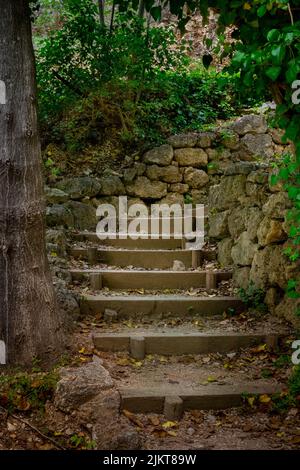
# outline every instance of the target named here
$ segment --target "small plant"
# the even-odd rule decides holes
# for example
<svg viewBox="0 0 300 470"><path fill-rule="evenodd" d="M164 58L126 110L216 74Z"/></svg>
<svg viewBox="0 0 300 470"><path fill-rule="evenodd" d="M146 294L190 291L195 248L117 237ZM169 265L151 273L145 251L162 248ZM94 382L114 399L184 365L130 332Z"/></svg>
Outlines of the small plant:
<svg viewBox="0 0 300 470"><path fill-rule="evenodd" d="M247 288L246 289L242 288L239 289L239 295L241 299L247 307L256 309L261 311L265 311L266 310L266 306L264 302L265 293L263 289L258 288L253 282L250 282Z"/></svg>
<svg viewBox="0 0 300 470"><path fill-rule="evenodd" d="M87 438L87 436L83 433L78 433L80 434L75 434L70 437L70 444L72 448L86 450L92 450L96 448L96 442Z"/></svg>
<svg viewBox="0 0 300 470"><path fill-rule="evenodd" d="M46 401L51 399L55 390L58 379L58 375L54 371L45 373L41 372L28 373L26 372L19 372L12 375L0 375L0 404L11 412L16 410L23 411L27 411L35 409L43 411ZM37 365L33 365L33 370L38 370Z"/></svg>

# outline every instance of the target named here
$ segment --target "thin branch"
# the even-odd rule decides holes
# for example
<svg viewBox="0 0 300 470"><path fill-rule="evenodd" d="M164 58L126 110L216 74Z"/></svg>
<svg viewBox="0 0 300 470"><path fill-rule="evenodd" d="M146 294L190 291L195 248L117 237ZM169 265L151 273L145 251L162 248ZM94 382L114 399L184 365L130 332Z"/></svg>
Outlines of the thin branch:
<svg viewBox="0 0 300 470"><path fill-rule="evenodd" d="M115 0L113 2L111 15L110 26L110 34L112 33L114 20L115 12L116 5Z"/></svg>
<svg viewBox="0 0 300 470"><path fill-rule="evenodd" d="M69 81L60 75L57 71L53 70L52 71L53 75L66 86L72 91L74 92L81 97L83 97L85 96L83 92Z"/></svg>
<svg viewBox="0 0 300 470"><path fill-rule="evenodd" d="M290 16L291 20L291 24L294 25L294 21L293 14L291 8L290 3L286 4L288 5L288 9Z"/></svg>
<svg viewBox="0 0 300 470"><path fill-rule="evenodd" d="M67 449L56 442L55 440L41 432L40 430L31 424L26 420L25 420L14 414L10 414L11 417L21 422L45 439L52 443L57 449L63 450L67 450ZM3 412L7 413L7 410L3 407L0 404L0 408Z"/></svg>

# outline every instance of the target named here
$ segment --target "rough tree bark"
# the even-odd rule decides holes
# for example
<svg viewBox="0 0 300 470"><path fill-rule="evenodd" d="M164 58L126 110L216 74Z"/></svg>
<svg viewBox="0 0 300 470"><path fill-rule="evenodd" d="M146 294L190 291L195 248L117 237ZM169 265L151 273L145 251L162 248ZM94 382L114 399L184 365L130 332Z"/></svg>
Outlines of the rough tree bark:
<svg viewBox="0 0 300 470"><path fill-rule="evenodd" d="M101 27L105 28L105 16L104 12L105 6L105 0L98 0L99 12L99 19Z"/></svg>
<svg viewBox="0 0 300 470"><path fill-rule="evenodd" d="M29 364L35 356L45 361L61 349L62 330L56 305L53 287L45 250L44 208L40 145L37 127L35 71L28 0L0 0L0 79L6 84L6 104L0 106L0 341L5 343L6 355L6 364Z"/></svg>

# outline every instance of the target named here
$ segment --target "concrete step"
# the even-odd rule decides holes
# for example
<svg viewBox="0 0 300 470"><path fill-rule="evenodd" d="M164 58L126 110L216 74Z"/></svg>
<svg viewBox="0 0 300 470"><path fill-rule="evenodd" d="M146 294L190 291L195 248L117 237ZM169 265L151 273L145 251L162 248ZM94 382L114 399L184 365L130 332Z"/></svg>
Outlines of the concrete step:
<svg viewBox="0 0 300 470"><path fill-rule="evenodd" d="M89 279L93 289L97 290L103 287L107 287L111 289L138 289L147 288L148 290L155 289L184 289L205 287L210 288L214 288L222 281L230 280L232 276L232 272L216 271L148 271L126 270L101 270L93 269L85 270L75 269L70 271L73 281L81 281Z"/></svg>
<svg viewBox="0 0 300 470"><path fill-rule="evenodd" d="M115 234L116 238L112 239L100 240L95 232L82 232L81 233L73 234L71 236L73 240L84 242L86 241L90 242L104 246L111 246L119 248L128 249L160 250L170 250L179 249L183 248L184 240L182 239L176 239L172 238L168 239L161 239L163 238L153 239L149 238L145 239L140 238L136 240L129 238L122 239L118 238L120 234Z"/></svg>
<svg viewBox="0 0 300 470"><path fill-rule="evenodd" d="M84 315L103 313L107 308L117 312L119 318L136 318L146 316L151 316L155 317L176 315L184 318L199 315L218 315L229 309L239 309L243 307L241 300L236 297L225 296L207 297L202 297L183 295L166 295L161 294L157 295L149 295L145 296L131 295L126 296L122 295L89 295L83 296L80 303L81 313Z"/></svg>
<svg viewBox="0 0 300 470"><path fill-rule="evenodd" d="M178 419L183 411L194 410L209 410L224 409L241 406L243 403L243 397L247 394L252 395L271 395L282 390L280 386L273 383L260 383L248 383L232 385L213 385L199 386L195 391L188 388L184 389L177 387L170 387L163 384L158 388L123 388L120 390L121 396L121 405L122 409L135 413L151 413L164 414L168 413L168 419Z"/></svg>
<svg viewBox="0 0 300 470"><path fill-rule="evenodd" d="M204 260L216 260L216 252L207 250L191 251L193 250L156 250L155 252L152 250L126 250L104 249L97 249L93 247L88 248L76 247L70 247L68 251L70 256L77 259L89 260L90 264L102 263L104 264L122 267L131 266L149 269L168 269L172 267L175 260L178 260L183 262L186 268L200 266Z"/></svg>
<svg viewBox="0 0 300 470"><path fill-rule="evenodd" d="M173 329L166 329L162 332L158 332L149 330L146 331L117 333L96 333L92 336L95 348L101 351L106 351L119 352L123 351L128 352L136 359L144 359L145 355L149 354L172 355L220 353L227 353L229 352L263 343L268 345L273 348L277 347L280 334L254 333L249 334L241 333L197 333L194 331L186 332L183 334Z"/></svg>

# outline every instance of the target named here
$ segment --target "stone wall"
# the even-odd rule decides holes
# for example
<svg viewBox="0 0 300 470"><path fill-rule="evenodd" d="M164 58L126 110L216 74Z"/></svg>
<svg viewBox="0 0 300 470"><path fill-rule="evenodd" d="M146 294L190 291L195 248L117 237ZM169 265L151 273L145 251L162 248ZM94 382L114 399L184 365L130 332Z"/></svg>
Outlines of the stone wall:
<svg viewBox="0 0 300 470"><path fill-rule="evenodd" d="M103 203L111 203L117 208L119 195L127 196L130 203L189 203L209 205L209 238L218 243L218 260L221 266L233 265L235 285L246 288L251 281L266 292L266 302L272 312L292 318L295 301L283 296L288 279L296 277L299 265L289 263L282 250L288 245L288 223L286 215L290 202L281 185L272 186L269 181L278 156L292 149L290 145L282 143L280 130L268 128L265 118L260 115L247 115L206 132L183 134L170 137L167 144L150 150L141 157L126 158L127 166L119 173L105 170L101 179L87 176L62 180L53 188L46 188L47 207L47 224L51 227L61 226L83 230L87 229L96 230L96 207Z"/></svg>
<svg viewBox="0 0 300 470"><path fill-rule="evenodd" d="M119 195L125 195L129 197L129 203L179 203L190 202L202 204L208 204L208 195L210 186L218 184L224 174L228 175L230 171L238 171L232 167L232 162L251 162L260 158L264 161L271 158L277 153L282 153L284 147L280 142L280 137L277 131L268 130L264 117L254 115L247 115L226 126L221 126L208 132L190 133L170 137L168 143L150 150L140 157L126 158L127 166L118 173L108 170L104 170L102 178L96 178L89 176L65 179L56 184L55 188L46 187L47 209L47 226L57 226L74 227L78 229L96 229L95 209L100 203L111 203L117 208ZM247 168L256 169L248 163L244 165L242 171ZM240 179L245 178L244 173Z"/></svg>

